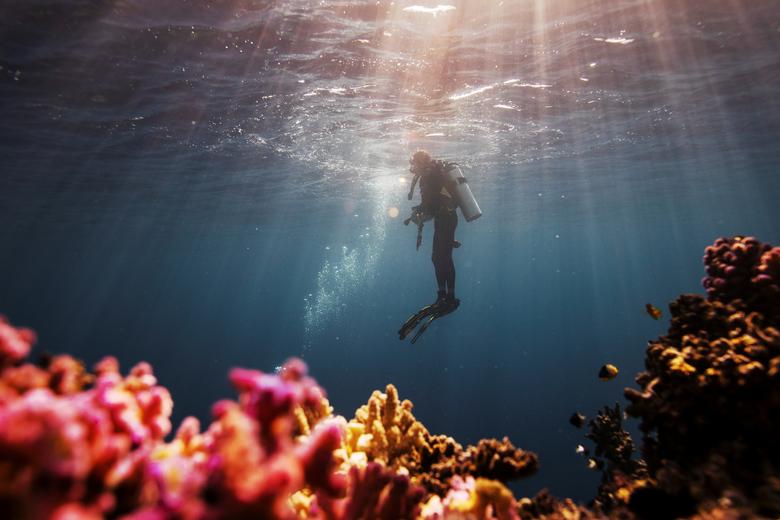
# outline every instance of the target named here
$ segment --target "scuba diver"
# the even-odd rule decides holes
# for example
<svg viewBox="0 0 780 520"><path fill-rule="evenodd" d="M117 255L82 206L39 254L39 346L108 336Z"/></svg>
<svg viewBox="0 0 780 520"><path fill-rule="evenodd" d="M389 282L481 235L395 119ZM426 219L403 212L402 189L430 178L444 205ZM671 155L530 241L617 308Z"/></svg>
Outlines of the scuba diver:
<svg viewBox="0 0 780 520"><path fill-rule="evenodd" d="M459 167L455 163L433 159L427 151L419 150L410 158L410 172L414 175L408 197L411 201L418 181L420 186L421 204L412 208L412 215L404 221L405 226L414 221L418 228L417 243L417 250L421 246L423 225L427 221L433 218L434 228L432 258L438 288L436 302L424 307L405 322L399 331L399 337L402 341L413 330L422 323L410 342L415 342L433 321L456 310L460 302L455 296L455 283L456 275L454 262L452 256L453 249L461 246L455 238L455 232L458 222L456 208L460 208L466 220L470 222L481 216L481 211Z"/></svg>

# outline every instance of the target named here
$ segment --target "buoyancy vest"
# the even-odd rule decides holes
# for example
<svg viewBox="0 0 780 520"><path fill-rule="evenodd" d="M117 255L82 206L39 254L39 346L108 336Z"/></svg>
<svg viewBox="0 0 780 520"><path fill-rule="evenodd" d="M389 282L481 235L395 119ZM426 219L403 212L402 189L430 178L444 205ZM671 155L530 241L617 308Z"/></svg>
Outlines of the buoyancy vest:
<svg viewBox="0 0 780 520"><path fill-rule="evenodd" d="M441 211L452 211L457 205L453 195L446 187L451 182L446 174L451 169L455 167L455 164L447 161L437 160L433 160L427 172L420 177L421 205L420 209L429 214L434 215Z"/></svg>

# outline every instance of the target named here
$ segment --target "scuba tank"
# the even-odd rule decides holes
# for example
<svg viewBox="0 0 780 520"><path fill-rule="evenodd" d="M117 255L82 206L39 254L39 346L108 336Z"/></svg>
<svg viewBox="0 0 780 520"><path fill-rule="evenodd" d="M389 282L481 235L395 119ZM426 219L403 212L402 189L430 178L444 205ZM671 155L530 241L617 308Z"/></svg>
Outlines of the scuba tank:
<svg viewBox="0 0 780 520"><path fill-rule="evenodd" d="M482 214L481 210L459 166L454 163L447 163L444 170L447 179L454 183L453 193L452 194L461 210L467 222L470 222L480 217Z"/></svg>

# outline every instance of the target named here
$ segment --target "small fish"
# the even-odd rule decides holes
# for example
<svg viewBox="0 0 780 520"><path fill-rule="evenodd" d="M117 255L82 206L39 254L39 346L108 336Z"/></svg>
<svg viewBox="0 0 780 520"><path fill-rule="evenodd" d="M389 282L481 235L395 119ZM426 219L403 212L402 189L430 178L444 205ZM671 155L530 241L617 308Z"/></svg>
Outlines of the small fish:
<svg viewBox="0 0 780 520"><path fill-rule="evenodd" d="M579 412L574 412L571 416L569 420L570 424L571 424L577 428L581 428L584 424L586 419L585 415Z"/></svg>
<svg viewBox="0 0 780 520"><path fill-rule="evenodd" d="M577 454L583 455L587 455L588 453L588 449L583 446L584 445L578 444L575 450Z"/></svg>
<svg viewBox="0 0 780 520"><path fill-rule="evenodd" d="M588 469L593 470L601 470L603 467L603 462L600 461L593 458L589 458L587 462L587 465Z"/></svg>
<svg viewBox="0 0 780 520"><path fill-rule="evenodd" d="M647 313L654 319L657 320L661 318L663 314L661 310L650 303L647 303L645 308Z"/></svg>
<svg viewBox="0 0 780 520"><path fill-rule="evenodd" d="M608 381L614 379L618 374L618 368L611 364L604 364L600 369L598 375L599 379L604 381Z"/></svg>

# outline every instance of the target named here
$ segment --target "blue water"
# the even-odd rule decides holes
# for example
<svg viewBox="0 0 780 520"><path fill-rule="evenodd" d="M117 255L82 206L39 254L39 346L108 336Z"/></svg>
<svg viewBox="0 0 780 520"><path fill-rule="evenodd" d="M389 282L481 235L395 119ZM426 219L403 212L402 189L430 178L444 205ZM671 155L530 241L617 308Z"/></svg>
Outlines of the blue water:
<svg viewBox="0 0 780 520"><path fill-rule="evenodd" d="M463 444L505 435L541 456L542 470L514 488L527 496L547 486L554 494L587 501L599 481L574 451L583 434L568 424L569 414L615 403L642 367L645 343L666 331L667 303L682 292L700 292L702 249L720 235L747 234L780 245L780 146L780 13L775 0L458 1L435 13L406 8L439 5L406 1L125 1L5 0L0 12L0 312L40 333L38 351L69 352L92 364L105 354L116 354L125 368L146 359L175 397L175 421L192 413L206 420L211 402L232 394L225 375L235 365L271 370L290 356L303 356L340 414L350 417L373 391L393 382L431 432L450 434ZM429 224L421 251L414 249L415 231L401 222L409 214L407 156L420 147L461 164L485 215L470 224L461 218L457 233L464 246L455 252L460 309L431 327L417 344L399 341L395 332L409 314L435 297ZM620 367L619 377L605 384L595 377L605 361ZM666 311L658 323L643 313L648 301Z"/></svg>

